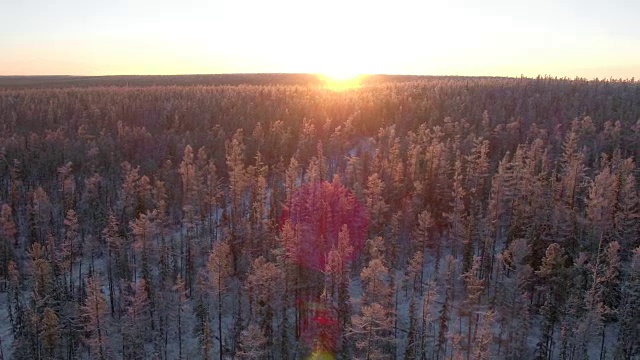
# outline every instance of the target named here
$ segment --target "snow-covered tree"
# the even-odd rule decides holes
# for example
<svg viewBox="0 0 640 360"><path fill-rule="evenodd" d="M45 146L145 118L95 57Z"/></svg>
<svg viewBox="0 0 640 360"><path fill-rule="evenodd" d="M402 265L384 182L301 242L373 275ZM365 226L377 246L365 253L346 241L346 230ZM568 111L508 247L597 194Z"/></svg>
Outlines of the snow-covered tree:
<svg viewBox="0 0 640 360"><path fill-rule="evenodd" d="M7 282L9 273L8 270L9 262L12 261L12 248L15 243L17 230L13 220L11 207L7 204L3 204L0 211L0 246L2 249L2 256L0 260L0 277Z"/></svg>
<svg viewBox="0 0 640 360"><path fill-rule="evenodd" d="M99 277L93 276L87 279L87 287L86 285L87 296L81 309L84 319L84 324L85 330L89 335L87 339L87 345L89 346L91 357L102 360L110 358L109 337L107 330L107 306L106 301L102 292L102 286Z"/></svg>
<svg viewBox="0 0 640 360"><path fill-rule="evenodd" d="M240 359L265 359L267 352L267 338L258 325L251 323L246 329L241 332L239 345L240 349L236 354Z"/></svg>
<svg viewBox="0 0 640 360"><path fill-rule="evenodd" d="M378 303L374 303L371 305L364 305L361 310L361 313L353 316L352 321L351 335L354 339L357 352L354 354L356 359L386 359L390 357L389 348L393 339L391 329L393 325L393 319L388 315L388 310Z"/></svg>
<svg viewBox="0 0 640 360"><path fill-rule="evenodd" d="M217 328L218 348L219 358L223 359L223 339L224 335L222 331L223 299L226 295L229 279L233 271L233 265L231 249L226 240L215 244L209 256L207 264L207 268L210 281L211 289L215 297L215 301L217 308Z"/></svg>

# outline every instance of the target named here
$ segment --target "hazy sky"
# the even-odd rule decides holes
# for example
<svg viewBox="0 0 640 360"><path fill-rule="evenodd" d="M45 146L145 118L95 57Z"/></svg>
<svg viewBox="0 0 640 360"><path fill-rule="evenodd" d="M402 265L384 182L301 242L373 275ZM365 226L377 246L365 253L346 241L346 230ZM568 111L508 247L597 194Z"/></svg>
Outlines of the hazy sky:
<svg viewBox="0 0 640 360"><path fill-rule="evenodd" d="M470 0L440 1L370 0L365 1L333 0L312 1L298 0L175 0L103 1L81 0L0 0L0 75L64 74L87 75L118 74L175 74L249 72L303 72L521 76L551 75L563 77L640 78L640 0L524 0Z"/></svg>

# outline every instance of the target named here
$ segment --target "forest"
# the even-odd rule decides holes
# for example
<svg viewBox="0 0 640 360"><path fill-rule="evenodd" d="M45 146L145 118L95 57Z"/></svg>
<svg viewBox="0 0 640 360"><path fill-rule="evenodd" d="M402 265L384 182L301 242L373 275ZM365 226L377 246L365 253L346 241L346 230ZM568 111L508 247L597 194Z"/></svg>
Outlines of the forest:
<svg viewBox="0 0 640 360"><path fill-rule="evenodd" d="M372 80L357 88L335 91L303 78L252 75L247 83L228 74L223 80L118 79L76 80L62 86L58 77L40 86L26 78L0 80L0 359L474 359L640 359L640 210L637 160L640 156L640 81L533 78L411 77Z"/></svg>

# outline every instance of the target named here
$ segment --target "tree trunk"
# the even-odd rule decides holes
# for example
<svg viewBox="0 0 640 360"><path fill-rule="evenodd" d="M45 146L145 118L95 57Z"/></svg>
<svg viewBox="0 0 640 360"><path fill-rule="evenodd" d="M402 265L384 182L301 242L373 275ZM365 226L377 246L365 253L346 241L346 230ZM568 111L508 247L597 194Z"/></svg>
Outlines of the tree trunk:
<svg viewBox="0 0 640 360"><path fill-rule="evenodd" d="M218 328L219 356L219 360L223 360L223 351L222 336L223 338L222 329L222 307L221 284L221 277L222 276L218 275L218 288L217 292L218 304Z"/></svg>

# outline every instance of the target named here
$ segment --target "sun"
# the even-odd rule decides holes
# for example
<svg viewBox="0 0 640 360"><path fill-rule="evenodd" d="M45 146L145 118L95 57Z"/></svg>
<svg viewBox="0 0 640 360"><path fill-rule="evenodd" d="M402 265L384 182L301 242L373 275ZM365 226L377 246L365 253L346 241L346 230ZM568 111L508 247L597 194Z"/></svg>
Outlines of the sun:
<svg viewBox="0 0 640 360"><path fill-rule="evenodd" d="M324 76L331 79L335 81L343 81L351 79L356 77L360 75L359 74L349 71L343 71L337 70L339 71L328 71L324 73Z"/></svg>
<svg viewBox="0 0 640 360"><path fill-rule="evenodd" d="M364 75L356 73L344 71L333 71L331 72L325 72L319 75L319 76L323 83L324 88L335 91L344 91L354 89L361 87Z"/></svg>

